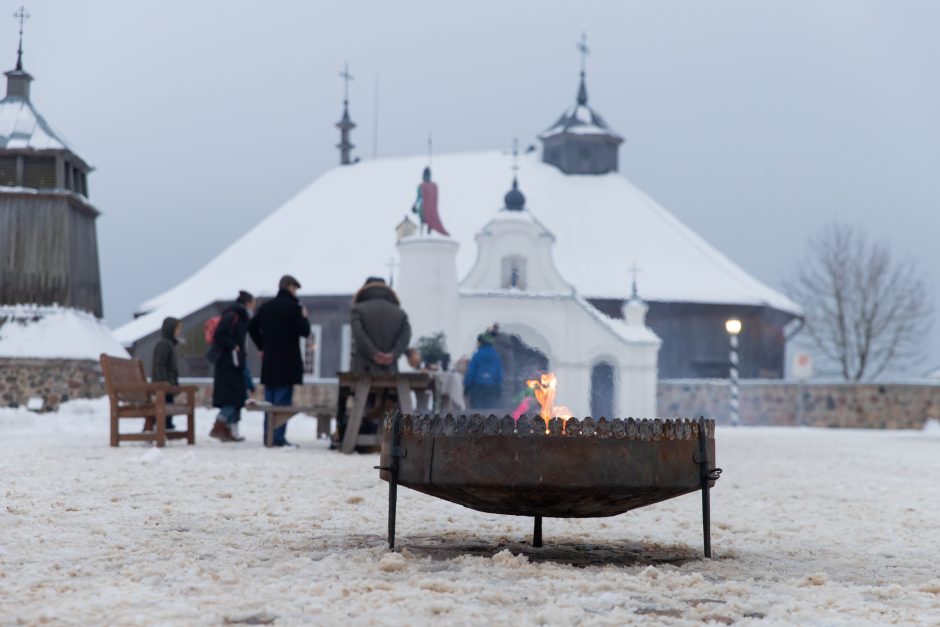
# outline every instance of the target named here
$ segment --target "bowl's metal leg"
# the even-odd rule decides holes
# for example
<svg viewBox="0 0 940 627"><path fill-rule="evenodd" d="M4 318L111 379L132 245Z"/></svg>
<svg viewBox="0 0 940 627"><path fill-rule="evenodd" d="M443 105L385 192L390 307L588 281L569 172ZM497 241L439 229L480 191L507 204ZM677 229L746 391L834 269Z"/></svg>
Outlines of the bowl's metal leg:
<svg viewBox="0 0 940 627"><path fill-rule="evenodd" d="M705 417L700 417L699 424L699 448L695 455L694 461L699 462L700 469L702 500L704 554L705 558L712 558L710 530L710 483L719 479L723 469L710 467L712 462L709 455L706 425Z"/></svg>
<svg viewBox="0 0 940 627"><path fill-rule="evenodd" d="M392 444L390 452L391 464L387 466L374 466L375 469L389 472L389 488L388 529L388 542L390 550L395 548L395 539L397 504L397 496L398 474L400 462L400 458L404 453L400 446L400 436L399 429L401 413L396 411L391 417L386 416L386 420L392 419Z"/></svg>
<svg viewBox="0 0 940 627"><path fill-rule="evenodd" d="M542 530L542 517L537 515L534 519L534 529L533 533L532 546L538 548L543 547Z"/></svg>

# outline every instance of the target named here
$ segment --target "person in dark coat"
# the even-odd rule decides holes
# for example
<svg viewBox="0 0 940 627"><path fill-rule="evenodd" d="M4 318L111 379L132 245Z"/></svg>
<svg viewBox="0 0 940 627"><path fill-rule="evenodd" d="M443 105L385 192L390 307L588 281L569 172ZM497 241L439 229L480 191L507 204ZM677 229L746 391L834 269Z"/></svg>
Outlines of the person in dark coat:
<svg viewBox="0 0 940 627"><path fill-rule="evenodd" d="M213 343L219 350L220 354L215 363L213 395L213 405L221 411L209 435L224 442L245 440L238 433L241 411L245 404L248 394L245 372L246 364L246 340L251 313L255 306L255 299L249 292L241 291L235 302L223 312L213 338Z"/></svg>
<svg viewBox="0 0 940 627"><path fill-rule="evenodd" d="M488 334L481 334L478 338L478 349L470 360L464 380L464 389L470 400L470 407L474 409L491 409L499 406L504 374L500 358L493 344L493 337Z"/></svg>
<svg viewBox="0 0 940 627"><path fill-rule="evenodd" d="M164 318L161 331L161 336L154 348L152 361L151 378L152 382L164 382L176 387L179 383L179 370L176 349L182 330L182 324L180 320L172 317ZM172 416L166 416L166 430L176 430ZM174 394L168 392L165 396L167 405L174 402Z"/></svg>
<svg viewBox="0 0 940 627"><path fill-rule="evenodd" d="M381 278L370 277L354 298L351 313L351 330L353 345L351 360L351 371L357 373L372 373L393 374L398 372L397 364L399 357L407 351L411 336L411 328L407 315L401 307L396 293Z"/></svg>
<svg viewBox="0 0 940 627"><path fill-rule="evenodd" d="M399 357L407 351L411 336L411 327L407 315L401 307L396 293L380 277L369 277L353 299L350 318L352 340L350 366L350 372L361 374L369 373L394 374L398 372L397 364ZM332 446L336 449L344 436L348 417L346 407L352 391L341 386L338 397L338 440Z"/></svg>
<svg viewBox="0 0 940 627"><path fill-rule="evenodd" d="M280 279L278 295L261 306L249 326L249 333L258 350L262 352L261 381L265 388L265 400L273 405L287 406L292 404L293 386L303 382L303 363L299 339L310 336L311 328L306 308L301 305L296 295L301 285L293 276L286 275ZM274 430L272 444L277 447L292 446L286 439L286 424ZM267 441L267 426L269 421L265 420L265 441Z"/></svg>

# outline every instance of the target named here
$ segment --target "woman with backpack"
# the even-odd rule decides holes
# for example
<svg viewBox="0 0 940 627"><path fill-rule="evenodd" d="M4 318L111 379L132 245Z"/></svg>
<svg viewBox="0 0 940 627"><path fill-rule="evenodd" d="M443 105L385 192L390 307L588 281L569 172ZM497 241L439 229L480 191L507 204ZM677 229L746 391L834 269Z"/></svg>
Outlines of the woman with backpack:
<svg viewBox="0 0 940 627"><path fill-rule="evenodd" d="M247 291L240 291L236 301L222 313L215 328L209 353L211 359L215 365L214 374L213 405L219 408L220 412L209 435L224 442L245 440L238 434L238 425L248 394L248 386L246 380L246 340L251 313L255 307L255 298Z"/></svg>
<svg viewBox="0 0 940 627"><path fill-rule="evenodd" d="M477 337L478 347L470 361L464 379L464 388L469 400L469 407L475 409L493 409L498 407L502 390L503 378L504 374L500 357L493 345L493 338L488 332Z"/></svg>

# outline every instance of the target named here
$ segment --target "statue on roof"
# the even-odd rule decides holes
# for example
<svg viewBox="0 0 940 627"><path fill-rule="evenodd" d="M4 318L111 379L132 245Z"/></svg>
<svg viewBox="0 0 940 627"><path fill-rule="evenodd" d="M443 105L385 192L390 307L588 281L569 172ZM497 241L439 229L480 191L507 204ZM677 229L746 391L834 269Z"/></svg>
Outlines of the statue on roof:
<svg viewBox="0 0 940 627"><path fill-rule="evenodd" d="M427 234L435 231L445 236L449 236L441 221L438 211L438 185L431 180L431 172L430 167L426 167L423 172L422 181L418 187L416 200L411 211L419 216L421 227L427 227Z"/></svg>

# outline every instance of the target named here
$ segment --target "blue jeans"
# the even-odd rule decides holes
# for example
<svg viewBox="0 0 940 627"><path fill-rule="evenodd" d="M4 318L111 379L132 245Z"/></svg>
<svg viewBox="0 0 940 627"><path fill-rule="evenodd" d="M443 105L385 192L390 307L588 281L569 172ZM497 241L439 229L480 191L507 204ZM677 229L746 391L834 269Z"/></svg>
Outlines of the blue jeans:
<svg viewBox="0 0 940 627"><path fill-rule="evenodd" d="M284 406L292 404L293 386L265 386L265 400L273 405ZM274 430L272 441L274 446L283 446L286 442L286 433L287 423ZM268 421L266 418L264 426L265 431L264 436L266 443L267 439Z"/></svg>
<svg viewBox="0 0 940 627"><path fill-rule="evenodd" d="M221 417L226 424L237 424L240 420L241 407L232 406L231 404L226 406L222 406L219 411Z"/></svg>

